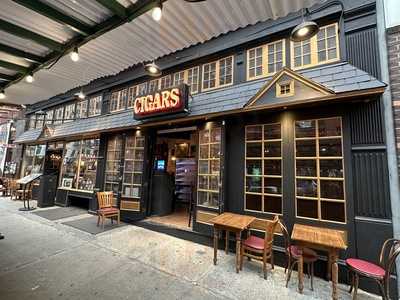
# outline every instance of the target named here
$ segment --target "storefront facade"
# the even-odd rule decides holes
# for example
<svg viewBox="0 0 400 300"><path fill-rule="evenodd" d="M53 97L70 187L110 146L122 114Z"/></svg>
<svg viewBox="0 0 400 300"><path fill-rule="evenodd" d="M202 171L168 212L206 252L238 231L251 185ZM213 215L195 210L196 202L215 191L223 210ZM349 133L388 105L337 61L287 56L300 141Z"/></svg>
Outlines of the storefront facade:
<svg viewBox="0 0 400 300"><path fill-rule="evenodd" d="M16 139L25 146L23 170L37 169L41 157L46 157L41 165L45 175L57 176L55 204L65 206L85 200L88 210L94 213L97 207L95 191L114 191L124 221L135 221L151 216L159 207L155 200L160 191L168 193L168 179L161 176L171 168L177 186L180 166L193 177L180 183L180 198L193 204L193 231L205 234L211 234L210 219L224 211L253 215L259 218L271 218L276 214L281 215L290 229L296 222L345 229L348 233L348 249L341 257L356 256L375 261L383 241L393 235L392 228L384 128L380 96L386 87L379 79L379 64L375 40L376 28L375 3L371 1L359 7L351 7L341 20L340 6L333 6L311 15L321 26L320 32L308 41L293 44L288 38L290 30L299 21L292 16L247 27L179 52L180 60L173 54L159 60L165 74L159 78L146 78L140 67L134 67L106 80L99 79L83 88L89 96L84 101L74 98L75 90L31 106L27 131ZM46 160L62 160L59 168L46 173ZM361 50L368 45L372 49L367 55ZM40 110L46 111L46 116L34 114ZM46 146L45 154L36 149ZM185 198L188 188L192 199Z"/></svg>

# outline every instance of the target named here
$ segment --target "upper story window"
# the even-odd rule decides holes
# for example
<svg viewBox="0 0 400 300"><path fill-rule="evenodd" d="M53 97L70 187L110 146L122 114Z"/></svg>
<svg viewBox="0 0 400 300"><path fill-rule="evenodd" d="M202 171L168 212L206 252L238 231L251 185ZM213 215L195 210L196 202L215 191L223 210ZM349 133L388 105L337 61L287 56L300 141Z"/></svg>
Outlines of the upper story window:
<svg viewBox="0 0 400 300"><path fill-rule="evenodd" d="M160 80L160 89L166 89L172 86L172 76L170 75L166 75L168 76L161 77Z"/></svg>
<svg viewBox="0 0 400 300"><path fill-rule="evenodd" d="M55 109L55 113L54 124L61 124L63 120L64 112L64 107L59 107Z"/></svg>
<svg viewBox="0 0 400 300"><path fill-rule="evenodd" d="M267 76L272 74L280 70L285 64L285 40L279 40L274 42L254 48L247 50L247 79L250 80L259 78Z"/></svg>
<svg viewBox="0 0 400 300"><path fill-rule="evenodd" d="M79 119L86 118L87 116L88 104L88 100L82 100L84 101L79 101L76 105L76 118Z"/></svg>
<svg viewBox="0 0 400 300"><path fill-rule="evenodd" d="M159 89L159 79L154 79L149 82L149 86L148 91L150 93L152 93Z"/></svg>
<svg viewBox="0 0 400 300"><path fill-rule="evenodd" d="M290 81L279 82L281 83L276 83L276 97L286 97L293 96L294 94L294 80L288 80Z"/></svg>
<svg viewBox="0 0 400 300"><path fill-rule="evenodd" d="M321 27L317 35L314 36L310 39L300 42L291 42L291 61L292 69L299 69L303 68L336 61L340 59L338 25L337 23Z"/></svg>
<svg viewBox="0 0 400 300"><path fill-rule="evenodd" d="M111 93L110 108L110 112L120 111L121 110L125 109L128 97L128 89L124 89L119 91Z"/></svg>
<svg viewBox="0 0 400 300"><path fill-rule="evenodd" d="M51 124L53 123L54 111L55 110L50 110L46 112L45 123L47 124Z"/></svg>
<svg viewBox="0 0 400 300"><path fill-rule="evenodd" d="M173 83L174 86L177 86L184 83L185 81L185 71L181 71L179 72L178 72L174 74Z"/></svg>
<svg viewBox="0 0 400 300"><path fill-rule="evenodd" d="M185 83L189 86L189 90L191 94L196 94L199 90L199 67L197 66L186 70L175 73L173 79L173 85L176 86Z"/></svg>
<svg viewBox="0 0 400 300"><path fill-rule="evenodd" d="M31 129L35 129L36 123L36 116L37 115L33 114L29 117L29 123L28 127L29 131Z"/></svg>
<svg viewBox="0 0 400 300"><path fill-rule="evenodd" d="M96 116L101 114L101 109L102 97L100 94L99 96L91 97L89 100L89 104L88 115L89 117Z"/></svg>
<svg viewBox="0 0 400 300"><path fill-rule="evenodd" d="M64 118L64 122L70 122L74 120L75 118L75 103L71 103L73 104L70 104L65 107Z"/></svg>
<svg viewBox="0 0 400 300"><path fill-rule="evenodd" d="M36 119L36 123L35 127L38 128L42 128L44 123L44 120L45 116L43 115L38 115Z"/></svg>
<svg viewBox="0 0 400 300"><path fill-rule="evenodd" d="M136 85L129 88L128 97L128 108L132 108L134 106L134 102L136 97L138 94L138 86Z"/></svg>
<svg viewBox="0 0 400 300"><path fill-rule="evenodd" d="M214 62L208 63L203 65L203 77L202 88L204 91L212 89L229 85L233 84L233 55L219 60Z"/></svg>

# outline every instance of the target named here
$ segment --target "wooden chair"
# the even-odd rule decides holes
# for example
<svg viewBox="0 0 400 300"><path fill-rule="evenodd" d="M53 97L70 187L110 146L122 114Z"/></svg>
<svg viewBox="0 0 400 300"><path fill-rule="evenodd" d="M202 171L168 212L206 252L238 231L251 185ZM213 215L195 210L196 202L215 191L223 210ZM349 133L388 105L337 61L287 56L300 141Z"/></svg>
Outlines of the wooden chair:
<svg viewBox="0 0 400 300"><path fill-rule="evenodd" d="M291 244L291 239L286 226L285 225L283 220L279 220L279 224L282 234L284 238L286 258L287 258L287 263L285 267L285 274L287 269L288 271L286 282L286 288L290 280L291 274L296 264L298 264L300 256L298 246ZM307 270L310 278L311 284L311 290L313 290L314 266L314 262L318 261L318 255L314 250L307 248L303 248L303 261L307 266Z"/></svg>
<svg viewBox="0 0 400 300"><path fill-rule="evenodd" d="M346 259L346 264L349 270L352 275L352 279L351 286L349 292L351 293L354 286L353 299L356 299L359 281L360 276L366 277L372 279L377 282L383 299L390 299L389 287L390 275L395 264L397 258L400 253L400 240L391 238L385 241L382 247L379 260L379 265L360 259L352 258Z"/></svg>
<svg viewBox="0 0 400 300"><path fill-rule="evenodd" d="M17 198L17 191L19 188L19 184L18 184L16 179L11 179L9 182L9 187L8 185L10 197L11 201L13 198L13 197Z"/></svg>
<svg viewBox="0 0 400 300"><path fill-rule="evenodd" d="M117 223L119 226L120 222L120 210L116 207L114 205L113 193L114 192L111 191L107 192L97 192L98 205L99 209L97 211L98 217L97 226L99 226L100 220L101 217L102 227L103 231L104 229L104 221L107 217L111 219L111 223L113 223L113 217L117 217Z"/></svg>
<svg viewBox="0 0 400 300"><path fill-rule="evenodd" d="M274 266L273 261L273 250L272 248L274 236L274 232L279 220L277 215L272 221L264 220L257 220L257 223L264 222L265 224L264 231L265 229L265 235L264 239L253 235L249 234L246 240L242 242L241 246L240 261L240 270L242 270L243 262L244 255L250 259L252 258L263 262L263 267L264 279L267 279L267 260L269 259L273 270ZM253 228L251 223L250 229Z"/></svg>

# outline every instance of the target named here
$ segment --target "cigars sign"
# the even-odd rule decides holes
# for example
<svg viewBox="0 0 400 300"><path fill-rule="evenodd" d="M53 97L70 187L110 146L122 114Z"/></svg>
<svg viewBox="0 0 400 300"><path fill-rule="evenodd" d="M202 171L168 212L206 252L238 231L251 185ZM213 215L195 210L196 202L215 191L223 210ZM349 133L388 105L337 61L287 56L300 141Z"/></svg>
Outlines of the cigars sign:
<svg viewBox="0 0 400 300"><path fill-rule="evenodd" d="M137 120L141 120L149 118L163 116L171 114L184 113L188 113L188 86L184 84L178 86L154 92L154 93L142 96L137 97L134 102L134 118Z"/></svg>

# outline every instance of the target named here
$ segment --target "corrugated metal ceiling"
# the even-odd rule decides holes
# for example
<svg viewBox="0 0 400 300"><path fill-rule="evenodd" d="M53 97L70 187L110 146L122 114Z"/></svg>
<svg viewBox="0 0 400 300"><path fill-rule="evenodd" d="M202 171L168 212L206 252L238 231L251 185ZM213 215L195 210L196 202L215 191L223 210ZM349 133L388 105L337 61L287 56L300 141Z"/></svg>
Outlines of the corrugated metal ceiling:
<svg viewBox="0 0 400 300"><path fill-rule="evenodd" d="M224 33L252 24L269 19L281 17L322 1L314 0L211 0L198 3L190 3L180 0L169 0L163 4L163 19L158 23L153 20L149 12L89 42L79 49L80 57L79 63L74 63L66 56L62 58L48 70L41 70L35 74L35 81L32 85L22 81L6 89L7 102L26 104L37 102L58 94L102 76L114 74L132 65L159 57L210 39ZM0 18L9 22L20 26L59 42L65 42L78 34L67 26L51 20L10 0L2 0L0 6ZM91 26L103 21L113 14L94 0L40 0L55 8ZM47 48L30 41L16 37L0 30L0 43L8 45L38 55L45 55L50 52ZM0 52L0 60L19 63L20 60ZM126 7L137 1L134 0L118 0L119 3ZM0 69L0 73L8 73Z"/></svg>

